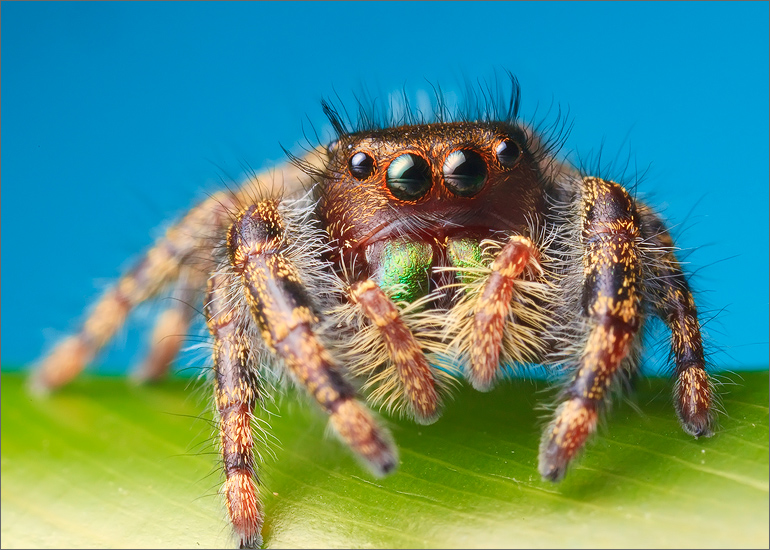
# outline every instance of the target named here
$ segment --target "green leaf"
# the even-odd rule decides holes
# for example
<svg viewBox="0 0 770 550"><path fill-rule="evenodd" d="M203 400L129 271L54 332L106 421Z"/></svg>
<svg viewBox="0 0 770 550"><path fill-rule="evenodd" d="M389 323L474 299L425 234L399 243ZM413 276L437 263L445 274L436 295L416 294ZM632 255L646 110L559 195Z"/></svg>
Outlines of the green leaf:
<svg viewBox="0 0 770 550"><path fill-rule="evenodd" d="M433 426L418 426L406 421L388 421L400 447L401 469L386 479L373 479L335 439L325 437L325 419L293 392L280 401L270 422L282 445L274 445L261 473L267 519L264 530L266 546L281 547L768 547L768 372L743 373L736 384L722 387L724 413L715 437L696 440L681 432L671 406L669 381L660 379L641 380L633 405L621 402L614 407L604 428L563 482L556 485L541 481L537 473L537 450L543 419L537 404L547 399L535 382L512 381L486 395L463 389L448 406L445 415ZM227 547L233 545L218 491L222 479L213 442L217 433L210 420L209 387L177 378L157 386L138 388L121 379L83 378L47 399L34 399L25 392L21 375L2 375L2 547Z"/></svg>

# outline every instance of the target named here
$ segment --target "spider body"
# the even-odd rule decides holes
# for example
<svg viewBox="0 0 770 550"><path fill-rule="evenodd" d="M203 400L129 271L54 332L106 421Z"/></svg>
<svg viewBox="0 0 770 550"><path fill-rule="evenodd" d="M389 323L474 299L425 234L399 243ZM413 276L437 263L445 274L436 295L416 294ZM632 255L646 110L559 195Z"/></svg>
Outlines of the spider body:
<svg viewBox="0 0 770 550"><path fill-rule="evenodd" d="M97 304L78 333L60 343L42 362L33 380L36 389L51 389L74 377L108 341L136 305L169 289L179 300L160 316L148 358L139 371L142 378L160 377L178 351L191 311L184 304L203 297L205 318L212 341L214 393L219 420L226 506L240 546L260 545L263 517L257 480L259 445L252 420L277 379L286 374L326 411L336 435L378 476L394 471L398 461L395 443L362 401L428 424L439 418L446 393L464 376L477 390L490 390L509 365L549 364L564 381L555 412L542 438L539 469L542 476L557 482L593 432L611 391L634 376L643 323L648 316L660 316L670 329L676 381L675 404L684 429L696 437L711 434L713 396L705 366L696 306L662 220L618 183L581 174L557 160L547 139L517 121L518 90L515 86L510 105L503 114L447 122L438 110L436 120L351 130L333 108L325 107L338 139L282 168L284 188L279 191L254 178L235 191L221 192L193 208Z"/></svg>

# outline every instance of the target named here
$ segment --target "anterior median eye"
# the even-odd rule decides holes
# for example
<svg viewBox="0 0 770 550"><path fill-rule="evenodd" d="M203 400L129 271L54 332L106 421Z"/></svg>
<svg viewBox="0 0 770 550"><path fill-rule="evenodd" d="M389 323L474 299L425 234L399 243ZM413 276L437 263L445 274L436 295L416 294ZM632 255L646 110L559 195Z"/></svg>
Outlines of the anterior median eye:
<svg viewBox="0 0 770 550"><path fill-rule="evenodd" d="M374 171L375 166L375 162L372 156L364 152L357 152L349 159L349 169L351 174L357 179L362 181L368 179Z"/></svg>
<svg viewBox="0 0 770 550"><path fill-rule="evenodd" d="M393 160L387 170L386 184L388 188L395 197L402 200L411 201L417 200L426 194L432 185L431 171L427 161L423 158L415 154L407 153Z"/></svg>
<svg viewBox="0 0 770 550"><path fill-rule="evenodd" d="M481 155L471 150L458 150L449 154L444 163L443 168L444 181L446 186L453 194L464 197L469 197L474 195L482 189L487 178L487 166Z"/></svg>

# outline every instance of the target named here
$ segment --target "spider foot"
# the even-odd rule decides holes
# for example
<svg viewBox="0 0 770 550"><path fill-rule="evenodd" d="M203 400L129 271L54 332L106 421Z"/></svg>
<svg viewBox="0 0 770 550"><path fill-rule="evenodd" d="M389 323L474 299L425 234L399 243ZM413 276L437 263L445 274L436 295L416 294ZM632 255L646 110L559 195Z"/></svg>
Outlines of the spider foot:
<svg viewBox="0 0 770 550"><path fill-rule="evenodd" d="M32 394L42 396L74 379L93 358L94 354L91 347L79 336L71 336L60 342L52 352L44 358L37 369L29 380L29 389Z"/></svg>
<svg viewBox="0 0 770 550"><path fill-rule="evenodd" d="M379 427L366 407L356 400L349 399L340 403L331 415L330 423L339 436L358 456L362 458L373 474L382 478L397 469L398 459L396 448L389 436L388 432Z"/></svg>
<svg viewBox="0 0 770 550"><path fill-rule="evenodd" d="M684 368L679 377L675 392L677 411L684 431L695 437L710 437L713 433L713 418L710 412L711 391L708 376L703 368L697 364Z"/></svg>
<svg viewBox="0 0 770 550"><path fill-rule="evenodd" d="M555 482L560 481L566 473L567 468L572 459L580 452L589 436L595 431L597 420L596 402L580 398L574 398L561 405L557 411L556 417L544 433L540 448L539 459L539 472L544 479Z"/></svg>

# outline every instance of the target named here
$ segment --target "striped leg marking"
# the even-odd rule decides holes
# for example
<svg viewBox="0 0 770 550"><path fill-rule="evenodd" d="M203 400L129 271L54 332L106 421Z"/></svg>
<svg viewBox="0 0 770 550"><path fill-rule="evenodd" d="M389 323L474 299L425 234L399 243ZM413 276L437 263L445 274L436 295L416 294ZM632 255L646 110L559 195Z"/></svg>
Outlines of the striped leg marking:
<svg viewBox="0 0 770 550"><path fill-rule="evenodd" d="M375 326L386 348L391 362L395 369L410 411L418 423L427 424L434 422L440 414L440 399L433 374L423 351L412 332L406 325L393 302L373 280L367 280L353 284L350 289L350 300L359 306L364 316Z"/></svg>
<svg viewBox="0 0 770 550"><path fill-rule="evenodd" d="M232 267L239 276L254 319L269 350L280 356L298 384L306 389L331 417L331 424L342 439L354 452L363 458L376 474L383 475L393 470L397 463L395 448L387 431L377 425L367 408L355 399L355 390L345 379L313 328L318 322L312 308L312 304L295 265L288 259L283 222L276 200L264 200L243 211L228 231L228 249Z"/></svg>
<svg viewBox="0 0 770 550"><path fill-rule="evenodd" d="M265 513L259 498L254 456L254 439L252 431L253 412L260 398L258 376L249 363L249 344L243 332L250 319L243 319L243 312L228 303L227 289L231 286L226 275L216 275L209 280L205 314L209 330L214 340L213 358L214 362L215 401L219 416L220 442L226 479L223 489L228 514L241 548L258 548L262 545L261 530Z"/></svg>
<svg viewBox="0 0 770 550"><path fill-rule="evenodd" d="M657 314L667 325L671 331L671 346L674 357L677 380L674 395L676 410L684 431L696 437L712 435L714 419L712 413L713 389L705 368L705 359L697 311L691 290L674 253L673 241L659 218L645 207L643 213L643 228L649 241L665 252L658 262L651 277Z"/></svg>
<svg viewBox="0 0 770 550"><path fill-rule="evenodd" d="M141 303L153 297L178 278L181 266L189 261L194 252L200 249L207 238L201 230L211 231L218 226L225 226L229 220L227 206L232 200L228 195L221 193L205 201L195 208L150 249L135 267L121 277L115 286L107 291L98 301L78 333L63 340L42 360L31 381L32 390L43 393L67 383L73 379L91 362L102 347L107 344L124 323L129 313ZM205 270L211 266L200 265Z"/></svg>
<svg viewBox="0 0 770 550"><path fill-rule="evenodd" d="M509 315L514 283L531 261L537 261L538 255L537 249L528 238L520 236L512 236L491 265L492 272L485 283L474 309L474 316L472 336L473 345L471 349L470 364L466 374L473 387L480 391L487 391L491 389L499 372L499 360L504 329Z"/></svg>
<svg viewBox="0 0 770 550"><path fill-rule="evenodd" d="M639 220L634 203L625 190L617 184L594 178L584 178L582 236L584 278L583 293L583 309L589 328L588 338L579 363L579 367L572 381L565 390L565 400L558 408L554 419L544 433L540 448L539 471L546 480L557 481L563 477L569 463L582 448L590 435L595 431L598 413L613 381L617 379L622 361L627 357L641 324L640 291L641 276L638 245L640 240Z"/></svg>

